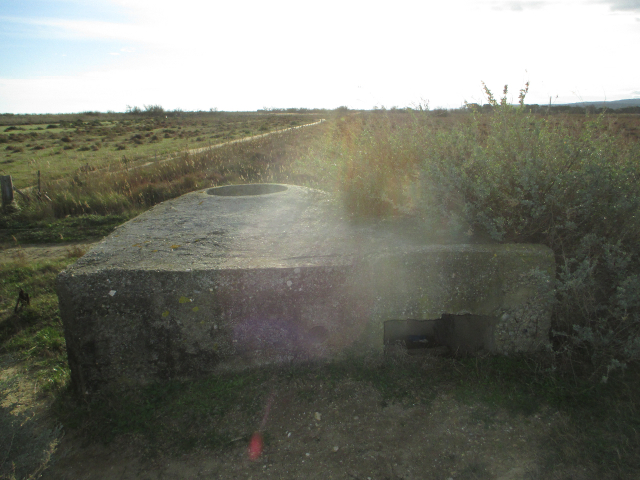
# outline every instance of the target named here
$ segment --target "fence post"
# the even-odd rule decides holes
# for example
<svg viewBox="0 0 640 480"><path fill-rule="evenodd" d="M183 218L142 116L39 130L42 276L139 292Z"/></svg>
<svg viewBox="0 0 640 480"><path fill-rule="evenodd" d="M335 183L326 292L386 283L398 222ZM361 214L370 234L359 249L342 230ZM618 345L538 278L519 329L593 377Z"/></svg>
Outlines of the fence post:
<svg viewBox="0 0 640 480"><path fill-rule="evenodd" d="M2 200L2 206L6 207L12 204L14 199L13 192L12 178L9 174L4 176L0 176L0 180Z"/></svg>

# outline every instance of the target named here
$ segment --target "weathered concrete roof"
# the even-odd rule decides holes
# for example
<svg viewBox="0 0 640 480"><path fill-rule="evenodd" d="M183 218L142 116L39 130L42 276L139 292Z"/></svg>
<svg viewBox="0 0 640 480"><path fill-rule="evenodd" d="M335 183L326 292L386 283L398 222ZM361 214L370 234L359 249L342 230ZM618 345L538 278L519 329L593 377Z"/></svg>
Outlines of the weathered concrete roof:
<svg viewBox="0 0 640 480"><path fill-rule="evenodd" d="M93 269L123 269L152 270L161 269L166 271L243 269L341 265L352 264L356 258L393 251L405 251L431 244L450 244L475 243L467 236L456 239L425 227L417 227L414 222L394 220L354 221L346 215L338 202L325 192L298 186L269 184L251 184L213 188L195 192L161 204L121 226L110 236L98 244L71 269L88 273Z"/></svg>

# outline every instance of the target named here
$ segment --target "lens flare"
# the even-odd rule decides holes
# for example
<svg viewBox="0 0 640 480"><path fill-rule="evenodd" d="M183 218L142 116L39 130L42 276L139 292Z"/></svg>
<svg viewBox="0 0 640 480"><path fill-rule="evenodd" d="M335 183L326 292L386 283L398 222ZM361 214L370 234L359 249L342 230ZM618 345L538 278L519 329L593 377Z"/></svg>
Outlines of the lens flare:
<svg viewBox="0 0 640 480"><path fill-rule="evenodd" d="M253 461L258 459L262 453L263 447L263 440L261 432L255 432L252 436L249 444L248 451L249 459Z"/></svg>
<svg viewBox="0 0 640 480"><path fill-rule="evenodd" d="M264 415L261 422L259 430L254 433L251 438L249 444L248 451L248 455L250 460L257 460L260 456L263 450L263 438L261 433L264 429L266 425L272 403L273 403L275 393L273 389L268 398L266 403Z"/></svg>

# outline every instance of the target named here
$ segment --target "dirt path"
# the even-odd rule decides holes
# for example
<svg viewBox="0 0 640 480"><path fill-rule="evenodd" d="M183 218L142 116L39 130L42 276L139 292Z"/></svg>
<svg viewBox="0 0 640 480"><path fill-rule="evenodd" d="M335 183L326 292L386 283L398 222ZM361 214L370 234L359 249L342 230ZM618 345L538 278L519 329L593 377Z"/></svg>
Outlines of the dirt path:
<svg viewBox="0 0 640 480"><path fill-rule="evenodd" d="M187 150L189 154L194 154L232 144L245 142L268 136L273 134L277 134L289 131L317 125L323 123L326 119L322 119L312 123L287 128L252 136L226 142L201 148Z"/></svg>
<svg viewBox="0 0 640 480"><path fill-rule="evenodd" d="M280 134L289 131L311 126L319 125L325 121L325 119L320 120L312 123L287 128L252 136L242 138L204 147L186 150L188 154L192 155L214 149L238 143L248 142L275 134ZM122 169L123 170L133 170L156 164L165 163L175 159L181 156L184 152L176 152L169 155L165 158ZM111 174L117 173L120 170L111 170L107 168L93 171L95 172L107 170Z"/></svg>

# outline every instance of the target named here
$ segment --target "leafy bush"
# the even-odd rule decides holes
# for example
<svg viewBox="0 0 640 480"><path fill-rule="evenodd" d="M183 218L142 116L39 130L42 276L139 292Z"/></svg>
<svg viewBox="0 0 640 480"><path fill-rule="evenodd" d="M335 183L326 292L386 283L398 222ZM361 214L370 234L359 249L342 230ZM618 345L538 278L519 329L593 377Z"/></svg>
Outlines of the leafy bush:
<svg viewBox="0 0 640 480"><path fill-rule="evenodd" d="M142 113L142 111L139 107L135 106L132 107L128 105L126 107L126 113L128 114L132 114L137 115Z"/></svg>
<svg viewBox="0 0 640 480"><path fill-rule="evenodd" d="M640 235L640 188L637 167L640 151L637 144L626 143L609 133L604 115L588 117L583 126L571 129L566 125L552 125L545 119L526 112L523 101L528 89L520 91L520 106L509 105L506 100L507 87L500 102L484 87L493 113L481 114L474 108L472 121L466 126L436 133L423 165L427 203L423 207L446 214L452 222L465 222L473 229L485 232L497 241L543 243L555 251L558 269L556 305L553 318L553 334L556 351L574 370L606 381L610 372L640 358L640 247L637 241Z"/></svg>
<svg viewBox="0 0 640 480"><path fill-rule="evenodd" d="M144 113L148 115L158 116L160 115L164 115L165 112L162 106L158 105L144 105L144 109L145 109Z"/></svg>

